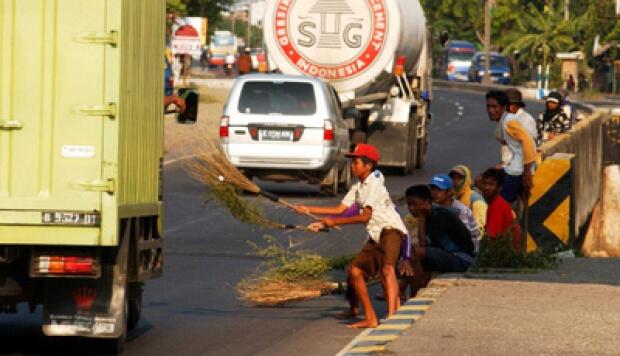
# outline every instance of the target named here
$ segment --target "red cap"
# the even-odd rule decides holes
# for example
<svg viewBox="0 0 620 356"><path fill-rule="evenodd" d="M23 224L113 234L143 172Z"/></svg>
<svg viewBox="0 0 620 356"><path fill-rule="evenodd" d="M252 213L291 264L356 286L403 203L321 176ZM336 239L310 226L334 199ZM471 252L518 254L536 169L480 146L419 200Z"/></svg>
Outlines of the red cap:
<svg viewBox="0 0 620 356"><path fill-rule="evenodd" d="M372 145L360 143L356 146L354 151L351 153L346 155L346 157L355 158L361 157L365 157L376 162L379 162L380 156L376 148Z"/></svg>

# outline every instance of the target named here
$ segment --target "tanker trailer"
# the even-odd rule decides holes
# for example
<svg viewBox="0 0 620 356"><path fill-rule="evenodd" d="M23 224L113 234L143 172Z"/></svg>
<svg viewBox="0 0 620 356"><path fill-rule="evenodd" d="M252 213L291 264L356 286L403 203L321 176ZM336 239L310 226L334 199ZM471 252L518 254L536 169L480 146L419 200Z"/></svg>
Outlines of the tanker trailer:
<svg viewBox="0 0 620 356"><path fill-rule="evenodd" d="M381 153L381 165L400 168L406 175L415 167L421 167L425 161L427 142L427 127L430 121L431 70L432 64L424 14L419 0L367 0L363 1L343 0L268 0L264 20L264 38L268 53L270 69L285 73L318 77L331 83L338 92L350 132L352 143L367 142L377 146Z"/></svg>

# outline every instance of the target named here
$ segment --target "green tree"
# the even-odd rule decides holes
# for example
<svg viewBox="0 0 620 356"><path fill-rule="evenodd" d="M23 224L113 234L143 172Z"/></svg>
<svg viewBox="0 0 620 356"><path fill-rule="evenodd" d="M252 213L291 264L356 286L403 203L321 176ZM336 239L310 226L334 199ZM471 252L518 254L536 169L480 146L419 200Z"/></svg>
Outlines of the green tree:
<svg viewBox="0 0 620 356"><path fill-rule="evenodd" d="M222 20L221 12L228 10L235 0L167 0L168 12L175 16L188 16L205 17L208 19L209 29L209 33L212 33L215 28ZM168 23L168 26L171 27L172 23Z"/></svg>
<svg viewBox="0 0 620 356"><path fill-rule="evenodd" d="M544 66L553 60L555 53L569 51L575 49L575 47L573 35L575 31L575 23L570 21L565 21L562 13L552 4L546 5L542 11L531 3L526 6L521 16L516 19L515 26L507 33L501 36L499 41L504 47L504 54L509 54L516 50L520 51L525 59L531 62L539 58L541 59Z"/></svg>

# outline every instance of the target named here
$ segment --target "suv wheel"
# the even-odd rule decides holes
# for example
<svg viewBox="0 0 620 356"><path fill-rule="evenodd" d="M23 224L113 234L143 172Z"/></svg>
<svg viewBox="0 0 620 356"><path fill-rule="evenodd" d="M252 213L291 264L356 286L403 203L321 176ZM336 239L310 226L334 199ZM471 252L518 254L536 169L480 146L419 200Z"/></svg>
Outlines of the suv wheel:
<svg viewBox="0 0 620 356"><path fill-rule="evenodd" d="M332 167L322 183L321 190L324 194L331 196L335 196L338 194L339 180L339 170L336 164L334 167Z"/></svg>

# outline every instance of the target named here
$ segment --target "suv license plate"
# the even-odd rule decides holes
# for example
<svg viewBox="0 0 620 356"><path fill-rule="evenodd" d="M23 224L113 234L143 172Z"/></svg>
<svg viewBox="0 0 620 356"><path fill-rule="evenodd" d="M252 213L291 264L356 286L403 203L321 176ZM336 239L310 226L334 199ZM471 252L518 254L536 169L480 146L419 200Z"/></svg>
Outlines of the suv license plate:
<svg viewBox="0 0 620 356"><path fill-rule="evenodd" d="M266 141L292 141L293 134L293 130L260 130L260 139Z"/></svg>

